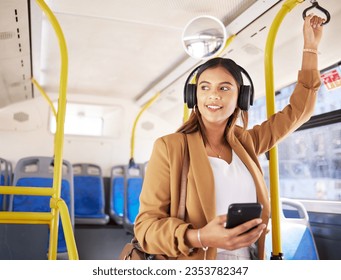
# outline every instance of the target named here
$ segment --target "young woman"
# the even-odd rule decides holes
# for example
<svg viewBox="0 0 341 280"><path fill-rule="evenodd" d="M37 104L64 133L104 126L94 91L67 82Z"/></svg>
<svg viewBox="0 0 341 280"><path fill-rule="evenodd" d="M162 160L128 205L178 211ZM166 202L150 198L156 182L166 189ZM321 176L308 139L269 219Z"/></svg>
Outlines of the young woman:
<svg viewBox="0 0 341 280"><path fill-rule="evenodd" d="M247 130L247 108L254 92L243 84L242 73L248 76L245 70L230 59L215 58L206 62L197 69L196 84L193 100L194 109L189 119L176 133L159 138L155 143L146 174L140 198L140 210L135 222L135 234L142 248L150 254L162 254L179 259L250 259L253 252L250 248L257 247L256 256L260 259L265 259L265 234L270 214L269 199L261 168L257 158L261 154L267 151L309 119L313 112L320 80L317 64L317 52L322 33L322 19L316 16L310 15L305 19L303 31L304 43L302 66L299 72L297 85L290 99L290 104L261 124ZM262 219L254 219L232 229L225 229L226 215L229 204L239 202L257 202L263 205ZM190 162L187 185L186 208L186 215L184 220L176 218L180 192L180 184L185 145L188 145ZM240 116L243 126L235 124Z"/></svg>

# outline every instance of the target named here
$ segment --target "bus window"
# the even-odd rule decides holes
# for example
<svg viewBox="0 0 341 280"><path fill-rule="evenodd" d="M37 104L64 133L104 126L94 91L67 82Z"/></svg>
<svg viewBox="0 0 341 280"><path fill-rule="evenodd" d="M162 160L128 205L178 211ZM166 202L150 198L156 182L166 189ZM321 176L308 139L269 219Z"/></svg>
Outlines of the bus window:
<svg viewBox="0 0 341 280"><path fill-rule="evenodd" d="M119 120L123 119L123 110L120 106L114 105L88 104L69 102L68 101L65 119L64 131L65 135L81 136L114 137L119 137L122 132ZM56 121L51 109L49 120L50 120L49 127L51 133L55 133L56 129ZM58 103L54 102L54 107L58 109Z"/></svg>
<svg viewBox="0 0 341 280"><path fill-rule="evenodd" d="M323 82L318 95L317 103L314 114L310 121L305 124L278 145L278 158L280 194L283 197L299 199L320 200L326 200L337 201L341 200L341 93L341 88L339 84L333 85ZM266 109L264 100L257 100L251 111L250 119L258 123L263 122ZM294 84L283 89L276 96L276 104L277 110L283 109L284 105L288 103ZM260 159L267 183L269 186L268 163L266 157L261 157ZM322 80L325 73L341 73L340 66L336 66L326 71L322 71Z"/></svg>
<svg viewBox="0 0 341 280"><path fill-rule="evenodd" d="M282 195L290 198L307 199L336 200L341 200L341 178L337 171L338 164L341 160L341 153L337 151L332 144L335 131L341 131L341 123L336 123L321 127L317 127L298 131L294 133L278 145L280 186Z"/></svg>

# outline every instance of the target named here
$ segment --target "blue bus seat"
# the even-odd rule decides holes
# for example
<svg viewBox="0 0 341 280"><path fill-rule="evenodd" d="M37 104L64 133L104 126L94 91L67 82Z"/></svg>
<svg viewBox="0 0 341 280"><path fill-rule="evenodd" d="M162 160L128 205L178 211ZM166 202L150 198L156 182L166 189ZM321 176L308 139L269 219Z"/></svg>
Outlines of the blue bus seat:
<svg viewBox="0 0 341 280"><path fill-rule="evenodd" d="M111 170L110 189L110 216L117 224L121 225L123 224L124 208L124 200L125 178L125 170L126 170L124 165L116 165L118 166L113 166Z"/></svg>
<svg viewBox="0 0 341 280"><path fill-rule="evenodd" d="M12 169L12 164L8 160L1 158L0 159L0 187L3 186L11 186L12 184L12 178L13 174ZM0 211L6 211L8 208L9 201L9 196L2 194L0 194Z"/></svg>
<svg viewBox="0 0 341 280"><path fill-rule="evenodd" d="M14 171L13 186L33 187L53 187L53 157L35 156L20 159L16 165ZM51 212L50 203L50 196L45 196L13 195L11 194L9 204L9 211L28 212ZM64 160L62 167L61 197L65 202L68 208L72 225L74 225L74 209L73 186L73 174L71 162ZM67 257L67 250L61 221L59 224L58 237L58 246L57 250L58 254L58 258L63 259Z"/></svg>
<svg viewBox="0 0 341 280"><path fill-rule="evenodd" d="M280 225L281 229L281 239L283 258L286 260L318 260L319 258L317 249L310 225L308 213L302 203L295 200L285 198L281 198L281 221ZM271 218L269 224L270 232L267 234L265 243L267 259L270 259L272 250ZM289 218L286 214L287 211L295 213L295 218Z"/></svg>
<svg viewBox="0 0 341 280"><path fill-rule="evenodd" d="M98 165L86 163L79 163L73 164L74 180L75 214L75 224L107 224L109 221L109 216L105 212L105 196L104 185L101 168Z"/></svg>
<svg viewBox="0 0 341 280"><path fill-rule="evenodd" d="M143 177L144 165L142 164L135 164L132 166L126 166L125 169L126 178L124 194L124 210L123 225L128 233L133 233L134 222L139 211L140 202L139 199L142 188L143 181Z"/></svg>

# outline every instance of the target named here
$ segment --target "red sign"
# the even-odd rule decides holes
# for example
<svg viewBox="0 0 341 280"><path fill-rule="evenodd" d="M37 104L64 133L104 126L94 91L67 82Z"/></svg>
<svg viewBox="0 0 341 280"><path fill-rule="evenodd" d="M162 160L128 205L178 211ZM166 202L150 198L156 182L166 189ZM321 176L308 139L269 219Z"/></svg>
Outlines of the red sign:
<svg viewBox="0 0 341 280"><path fill-rule="evenodd" d="M335 89L336 88L341 87L341 79L340 75L336 69L333 70L325 73L321 75L322 80L324 84L327 88L329 90Z"/></svg>

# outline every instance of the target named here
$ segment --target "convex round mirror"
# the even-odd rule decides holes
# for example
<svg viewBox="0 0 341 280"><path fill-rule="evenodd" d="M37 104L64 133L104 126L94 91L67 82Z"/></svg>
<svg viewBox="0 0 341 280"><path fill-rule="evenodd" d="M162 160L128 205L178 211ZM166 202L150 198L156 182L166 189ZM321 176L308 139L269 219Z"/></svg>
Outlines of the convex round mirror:
<svg viewBox="0 0 341 280"><path fill-rule="evenodd" d="M183 33L182 39L184 48L187 53L192 57L196 59L207 59L211 58L217 55L224 48L226 40L226 29L222 22L216 18L211 16L200 16L191 20L186 26Z"/></svg>

